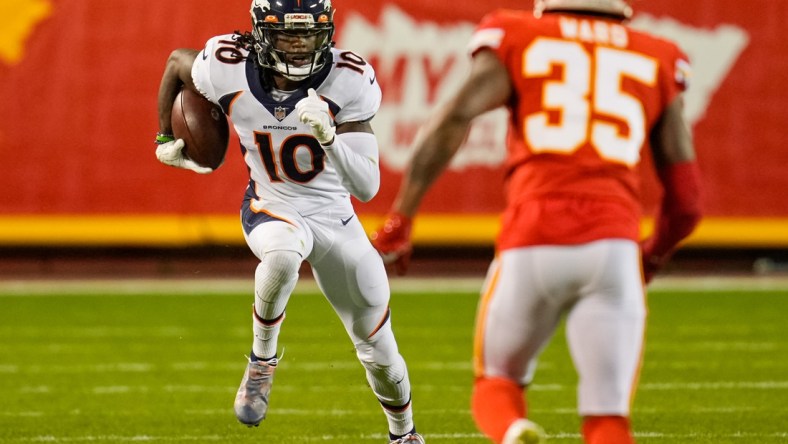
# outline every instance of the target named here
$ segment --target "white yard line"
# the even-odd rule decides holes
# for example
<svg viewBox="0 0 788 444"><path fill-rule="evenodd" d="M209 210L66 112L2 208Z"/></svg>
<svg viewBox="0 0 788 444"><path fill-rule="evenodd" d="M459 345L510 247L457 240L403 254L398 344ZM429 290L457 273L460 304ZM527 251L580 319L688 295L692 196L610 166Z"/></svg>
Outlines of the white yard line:
<svg viewBox="0 0 788 444"><path fill-rule="evenodd" d="M141 435L122 436L118 435L93 435L62 437L51 435L42 435L28 438L14 438L13 442L48 443L106 442L116 443L123 442L217 442L226 440L227 436L213 435L163 436ZM379 442L386 438L383 434L343 435L324 434L320 436L295 436L291 438L304 442L348 442L371 441ZM706 433L669 433L642 431L633 433L636 438L667 438L675 440L689 440L708 437ZM788 438L788 432L766 433L738 433L719 435L715 437L739 440L746 443L759 438ZM438 441L455 442L459 439L471 439L486 442L480 433L445 433L443 434L428 434L430 441ZM558 433L546 435L549 440L578 440L581 436L577 433ZM5 442L1 437L0 442Z"/></svg>
<svg viewBox="0 0 788 444"><path fill-rule="evenodd" d="M757 390L772 391L788 390L788 381L719 381L717 382L686 382L644 383L638 386L638 392L689 391L705 391L740 390L753 391ZM207 393L233 393L238 389L234 386L195 385L166 385L162 386L132 385L96 386L87 388L92 395L107 395L114 396L127 394L161 392L174 393L190 393L194 394ZM289 384L281 384L276 387L278 392L296 393L307 391L312 393L359 392L367 392L369 388L362 384L347 386L301 386ZM470 388L464 384L460 385L445 385L419 384L419 392L455 392L466 391ZM43 394L68 391L58 387L43 385L36 386L21 386L12 392L24 394ZM534 392L545 392L574 391L576 386L561 384L533 384L528 390Z"/></svg>

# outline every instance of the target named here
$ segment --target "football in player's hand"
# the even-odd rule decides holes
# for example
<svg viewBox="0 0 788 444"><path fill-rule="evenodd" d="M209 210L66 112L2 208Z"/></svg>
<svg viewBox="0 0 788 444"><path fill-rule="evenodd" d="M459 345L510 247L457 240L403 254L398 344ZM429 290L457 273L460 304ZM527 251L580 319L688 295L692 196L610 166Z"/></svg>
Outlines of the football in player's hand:
<svg viewBox="0 0 788 444"><path fill-rule="evenodd" d="M184 139L185 145L184 152L188 158L202 166L209 167L215 170L223 163L229 142L229 128L227 120L221 108L204 98L201 94L184 88L177 96L173 105L171 120L174 138Z"/></svg>

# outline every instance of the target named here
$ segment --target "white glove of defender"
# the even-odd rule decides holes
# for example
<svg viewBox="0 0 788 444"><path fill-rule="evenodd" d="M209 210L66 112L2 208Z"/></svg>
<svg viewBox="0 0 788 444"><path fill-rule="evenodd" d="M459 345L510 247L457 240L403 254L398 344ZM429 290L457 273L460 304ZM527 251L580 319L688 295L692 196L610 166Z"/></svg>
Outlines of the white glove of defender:
<svg viewBox="0 0 788 444"><path fill-rule="evenodd" d="M159 161L163 164L179 168L191 170L200 174L206 174L211 173L213 169L201 166L183 155L183 151L185 144L181 138L173 141L168 142L158 145L156 149L156 155Z"/></svg>
<svg viewBox="0 0 788 444"><path fill-rule="evenodd" d="M329 145L334 141L335 129L332 125L328 104L319 97L314 89L310 88L308 91L308 96L297 103L295 108L299 118L302 122L311 126L312 133L319 142L324 146Z"/></svg>

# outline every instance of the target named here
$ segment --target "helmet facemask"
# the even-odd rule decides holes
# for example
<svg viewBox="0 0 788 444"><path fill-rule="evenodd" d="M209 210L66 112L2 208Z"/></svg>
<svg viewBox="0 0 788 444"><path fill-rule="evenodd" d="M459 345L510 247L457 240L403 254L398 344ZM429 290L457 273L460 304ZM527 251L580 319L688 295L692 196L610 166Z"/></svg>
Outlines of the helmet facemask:
<svg viewBox="0 0 788 444"><path fill-rule="evenodd" d="M272 70L290 80L301 81L318 72L328 62L334 29L332 18L329 14L320 14L316 17L308 13L277 13L252 6L252 35L259 65L264 68Z"/></svg>

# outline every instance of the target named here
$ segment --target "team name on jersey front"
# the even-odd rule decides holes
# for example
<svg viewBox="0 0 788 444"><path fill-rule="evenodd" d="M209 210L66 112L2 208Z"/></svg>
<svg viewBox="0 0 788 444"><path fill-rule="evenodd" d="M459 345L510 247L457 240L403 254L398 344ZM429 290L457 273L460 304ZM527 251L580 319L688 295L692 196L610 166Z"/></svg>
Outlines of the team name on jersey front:
<svg viewBox="0 0 788 444"><path fill-rule="evenodd" d="M242 153L250 174L250 187L255 197L255 207L264 208L267 203L288 204L306 216L338 203L349 206L349 195L318 141L313 137L309 126L301 122L294 111L296 103L306 97L307 88L314 88L327 103L336 123L367 120L373 117L380 106L381 92L377 82L371 81L375 76L373 68L361 57L351 52L333 48L331 52L332 62L295 91L278 91L264 85L254 55L237 43L237 35L221 35L208 40L201 56L196 58L191 72L195 85L207 99L220 105L231 121L240 141Z"/></svg>

